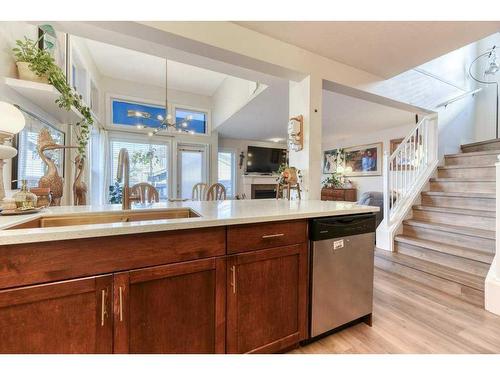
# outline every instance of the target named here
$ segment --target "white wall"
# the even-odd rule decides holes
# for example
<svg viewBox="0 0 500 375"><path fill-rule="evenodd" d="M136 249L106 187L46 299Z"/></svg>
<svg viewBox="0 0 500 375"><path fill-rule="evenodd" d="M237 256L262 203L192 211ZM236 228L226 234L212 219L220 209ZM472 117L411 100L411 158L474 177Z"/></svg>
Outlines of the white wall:
<svg viewBox="0 0 500 375"><path fill-rule="evenodd" d="M134 97L143 99L163 105L165 101L165 88L160 86L154 86L142 84L126 80L121 80L104 76L102 79L102 88L106 95L120 95ZM168 89L168 98L169 102L210 110L212 109L212 101L211 97L176 90ZM109 122L110 118L107 118L106 122ZM109 106L106 107L109 113Z"/></svg>
<svg viewBox="0 0 500 375"><path fill-rule="evenodd" d="M416 124L413 123L396 127L360 133L345 137L337 137L333 131L323 132L322 151L338 148L344 148L372 143L383 142L383 152L390 152L390 140L405 137L408 133ZM353 177L348 177L353 183L358 190L358 200L364 192L371 191L383 192L383 175L379 176ZM322 175L323 179L329 175Z"/></svg>
<svg viewBox="0 0 500 375"><path fill-rule="evenodd" d="M264 85L258 85L254 82L234 77L226 77L217 89L212 98L213 100L213 120L214 128L216 128L223 123L243 107L267 87Z"/></svg>
<svg viewBox="0 0 500 375"><path fill-rule="evenodd" d="M218 144L219 150L223 150L234 151L236 158L236 186L235 190L236 194L242 194L244 191L242 181L242 177L245 172L246 162L246 158L247 150L248 146L266 147L273 148L285 148L288 146L284 143L268 142L241 139L225 138L219 137L219 141ZM241 152L244 152L245 156L243 163L242 168L239 168L239 156Z"/></svg>
<svg viewBox="0 0 500 375"><path fill-rule="evenodd" d="M496 86L476 83L476 87L481 87L482 91L478 94L476 99L475 122L475 141L489 140L496 137L496 118L495 114L496 110ZM492 36L484 39L477 44L476 49L476 55L481 54L492 48L493 44L497 46L497 62L500 62L500 33L497 33ZM483 64L478 63L476 67L476 77L483 78L484 66L484 60L482 60ZM496 81L500 83L500 73L498 73L493 77L487 77L487 80L494 80L496 77Z"/></svg>

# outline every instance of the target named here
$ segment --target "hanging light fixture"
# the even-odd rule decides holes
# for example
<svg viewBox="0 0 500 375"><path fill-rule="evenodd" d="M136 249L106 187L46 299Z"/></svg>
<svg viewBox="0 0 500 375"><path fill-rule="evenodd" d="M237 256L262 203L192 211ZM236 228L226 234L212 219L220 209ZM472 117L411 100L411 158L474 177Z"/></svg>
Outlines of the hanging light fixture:
<svg viewBox="0 0 500 375"><path fill-rule="evenodd" d="M161 114L157 115L155 119L159 122L159 125L153 128L154 129L147 132L150 137L164 131L181 133L194 134L194 131L188 129L189 124L193 119L192 115L189 115L179 121L176 121L168 109L168 60L165 58L165 111L166 115L162 116ZM128 117L135 117L141 119L140 124L137 125L137 128L142 129L148 127L142 123L142 119L150 119L151 115L149 112L129 110L127 114Z"/></svg>
<svg viewBox="0 0 500 375"><path fill-rule="evenodd" d="M497 61L496 50L496 46L493 46L491 49L481 54L475 58L472 62L469 67L469 76L477 82L483 84L496 86L496 138L499 138L499 124L498 120L499 104L499 89L498 80L495 78L496 74L500 69L499 63ZM488 62L487 68L484 71L483 75L483 79L478 78L473 75L472 70L473 66L480 60L486 58ZM490 80L486 80L486 77L493 77Z"/></svg>

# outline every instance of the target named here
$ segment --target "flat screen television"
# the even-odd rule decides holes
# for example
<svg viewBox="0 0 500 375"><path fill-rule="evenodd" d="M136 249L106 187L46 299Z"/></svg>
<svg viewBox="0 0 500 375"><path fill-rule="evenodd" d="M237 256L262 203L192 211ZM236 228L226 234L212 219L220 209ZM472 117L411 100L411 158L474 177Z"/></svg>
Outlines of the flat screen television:
<svg viewBox="0 0 500 375"><path fill-rule="evenodd" d="M287 153L287 149L275 148L268 148L264 147L248 146L247 153L247 158L246 173L262 173L269 174L277 172L281 164L286 162Z"/></svg>

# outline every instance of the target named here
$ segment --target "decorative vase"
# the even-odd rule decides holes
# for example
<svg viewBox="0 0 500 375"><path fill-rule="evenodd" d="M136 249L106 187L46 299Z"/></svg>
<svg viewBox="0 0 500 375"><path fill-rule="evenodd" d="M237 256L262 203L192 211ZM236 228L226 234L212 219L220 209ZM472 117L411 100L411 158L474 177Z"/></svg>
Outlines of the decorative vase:
<svg viewBox="0 0 500 375"><path fill-rule="evenodd" d="M20 210L24 210L33 209L37 207L37 196L31 192L29 190L27 186L27 181L22 179L22 186L19 192L18 192L13 195L13 199L14 199L16 204L16 208Z"/></svg>
<svg viewBox="0 0 500 375"><path fill-rule="evenodd" d="M30 69L30 63L26 62L17 62L16 65L17 65L18 73L20 79L23 80L31 81L41 83L49 83L48 78L46 75L42 76L39 76L34 72Z"/></svg>

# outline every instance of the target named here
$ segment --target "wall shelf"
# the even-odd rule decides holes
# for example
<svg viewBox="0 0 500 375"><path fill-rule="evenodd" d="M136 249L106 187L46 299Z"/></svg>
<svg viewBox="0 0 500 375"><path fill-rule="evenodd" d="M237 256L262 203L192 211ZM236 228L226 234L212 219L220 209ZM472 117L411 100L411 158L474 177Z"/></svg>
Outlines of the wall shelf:
<svg viewBox="0 0 500 375"><path fill-rule="evenodd" d="M55 102L58 97L59 99L60 93L52 86L53 85L6 77L4 79L5 85L9 87L34 104L61 123L66 124L74 124L82 119L81 115L74 107L69 111L59 107Z"/></svg>

